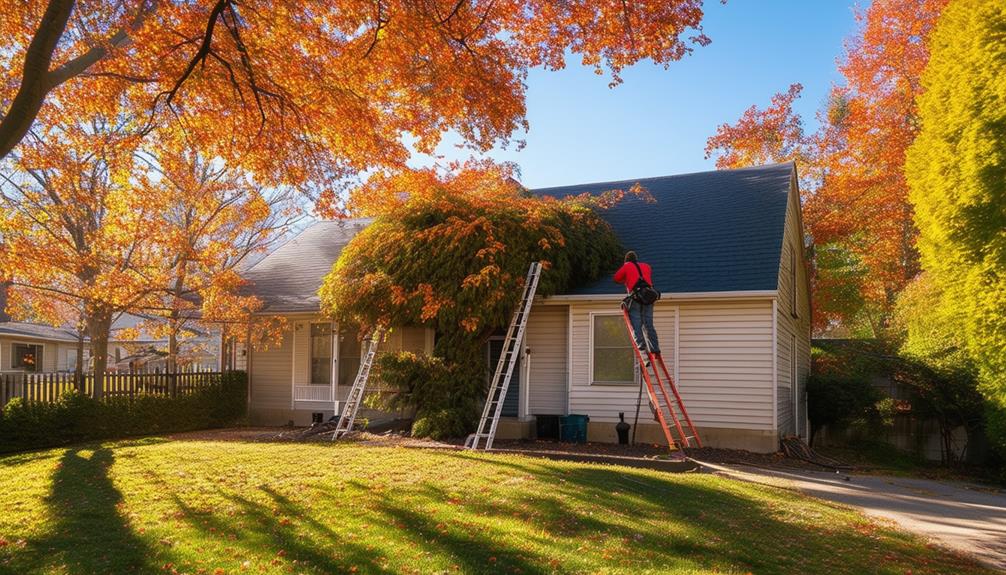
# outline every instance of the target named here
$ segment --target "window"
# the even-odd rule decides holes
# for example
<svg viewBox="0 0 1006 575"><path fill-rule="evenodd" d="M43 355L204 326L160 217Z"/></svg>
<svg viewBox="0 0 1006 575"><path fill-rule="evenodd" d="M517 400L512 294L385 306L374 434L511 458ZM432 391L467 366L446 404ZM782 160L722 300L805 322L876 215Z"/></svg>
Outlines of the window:
<svg viewBox="0 0 1006 575"><path fill-rule="evenodd" d="M19 369L30 372L34 372L41 371L42 365L42 357L43 349L41 345L24 344L14 343L12 346L12 360L11 364L13 369Z"/></svg>
<svg viewBox="0 0 1006 575"><path fill-rule="evenodd" d="M591 315L592 345L592 373L591 382L595 384L635 384L635 353L623 320L621 315L599 315Z"/></svg>
<svg viewBox="0 0 1006 575"><path fill-rule="evenodd" d="M311 385L330 385L332 370L332 328L330 323L317 323L311 324L310 341Z"/></svg>
<svg viewBox="0 0 1006 575"><path fill-rule="evenodd" d="M791 316L798 317L798 294L799 288L797 280L797 262L796 251L794 247L790 244L790 267L791 307Z"/></svg>
<svg viewBox="0 0 1006 575"><path fill-rule="evenodd" d="M355 330L344 329L339 332L339 347L338 351L339 355L338 367L339 385L352 385L359 369L361 358L361 343Z"/></svg>

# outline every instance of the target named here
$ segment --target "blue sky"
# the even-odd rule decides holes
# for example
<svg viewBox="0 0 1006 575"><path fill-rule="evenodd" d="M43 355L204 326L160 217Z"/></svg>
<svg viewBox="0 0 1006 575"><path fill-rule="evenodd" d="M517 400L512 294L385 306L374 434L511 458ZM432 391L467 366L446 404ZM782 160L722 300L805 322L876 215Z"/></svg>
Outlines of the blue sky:
<svg viewBox="0 0 1006 575"><path fill-rule="evenodd" d="M839 80L835 60L842 55L844 39L856 30L852 0L729 0L726 4L710 0L705 3L704 30L713 43L665 69L647 61L623 72L624 84L609 90L607 76L598 76L572 58L567 69L557 72L534 70L529 74L527 109L530 126L524 150L494 150L490 155L497 160L515 162L520 166L522 184L532 188L588 182L639 178L713 169L713 161L703 159L705 142L720 123L732 122L750 105L765 106L775 92L785 91L791 83L802 82L805 91L796 106L811 130L816 124L813 118L832 84ZM470 156L445 143L438 152L452 159Z"/></svg>

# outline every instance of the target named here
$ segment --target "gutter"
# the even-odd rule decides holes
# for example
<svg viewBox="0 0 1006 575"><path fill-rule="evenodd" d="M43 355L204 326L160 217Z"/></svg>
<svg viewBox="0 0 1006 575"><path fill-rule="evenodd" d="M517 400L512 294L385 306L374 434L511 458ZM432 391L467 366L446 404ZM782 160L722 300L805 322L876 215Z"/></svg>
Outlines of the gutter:
<svg viewBox="0 0 1006 575"><path fill-rule="evenodd" d="M662 294L661 301L710 300L708 299L726 300L773 299L777 297L777 290L741 290L739 291L698 292L667 292ZM619 302L626 296L622 294L560 294L546 297L536 297L536 302L544 305L569 303L612 302Z"/></svg>

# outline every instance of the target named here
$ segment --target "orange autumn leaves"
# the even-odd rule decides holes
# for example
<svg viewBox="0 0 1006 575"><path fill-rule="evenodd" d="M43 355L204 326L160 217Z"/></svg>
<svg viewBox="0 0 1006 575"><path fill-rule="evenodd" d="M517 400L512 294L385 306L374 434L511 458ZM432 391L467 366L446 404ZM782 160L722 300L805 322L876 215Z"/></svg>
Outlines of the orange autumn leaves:
<svg viewBox="0 0 1006 575"><path fill-rule="evenodd" d="M323 308L341 320L368 325L430 325L445 333L466 333L477 340L487 329L506 324L530 262L543 261L546 269L539 285L539 294L557 293L577 283L596 278L618 260L618 240L590 204L582 199L559 200L532 196L512 180L504 168L487 164L472 164L447 174L432 168L372 176L355 202L359 214L377 218L344 249L320 291Z"/></svg>
<svg viewBox="0 0 1006 575"><path fill-rule="evenodd" d="M208 160L165 131L139 138L123 124L112 124L100 116L45 131L45 139L31 135L9 161L15 169L0 186L5 217L0 225L3 242L0 252L0 275L13 281L10 310L16 317L55 324L73 324L84 315L96 357L112 320L123 311L159 318L145 327L154 335L168 337L172 343L193 330L193 324L234 327L244 336L249 313L259 308L258 299L241 294L240 266L249 257L262 250L296 213L288 192L262 189L244 173L229 169L218 160Z"/></svg>
<svg viewBox="0 0 1006 575"><path fill-rule="evenodd" d="M803 134L800 116L791 107L800 92L799 83L775 97L765 111L752 107L734 124L721 126L708 142L707 155L717 155L717 168L729 168L756 163L796 161L800 171L806 229L814 241L816 256L814 279L815 323L818 329L841 326L875 335L888 321L898 293L917 275L919 268L915 227L904 174L905 154L918 131L916 99L922 92L920 78L929 58L929 37L948 0L879 0L857 15L860 27L857 35L847 42L845 58L838 67L845 82L833 88L826 107L819 115L822 127L813 134Z"/></svg>
<svg viewBox="0 0 1006 575"><path fill-rule="evenodd" d="M349 177L372 168L402 168L410 153L405 136L423 153L433 150L447 130L459 134L465 145L481 151L508 142L517 130L525 128L525 78L529 67L561 68L571 54L601 72L609 69L616 84L622 68L647 58L664 66L709 41L701 32L701 0L631 3L614 0L436 0L424 3L405 0L331 0L306 3L299 0L221 0L112 3L96 0L78 0L55 49L37 122L47 125L109 112L108 106L122 106L137 126L170 125L184 130L191 144L208 157L222 157L230 166L252 172L262 184L302 186L331 201ZM0 55L0 101L10 102L20 87L27 48L39 34L39 24L49 1L0 0L1 30L10 47Z"/></svg>

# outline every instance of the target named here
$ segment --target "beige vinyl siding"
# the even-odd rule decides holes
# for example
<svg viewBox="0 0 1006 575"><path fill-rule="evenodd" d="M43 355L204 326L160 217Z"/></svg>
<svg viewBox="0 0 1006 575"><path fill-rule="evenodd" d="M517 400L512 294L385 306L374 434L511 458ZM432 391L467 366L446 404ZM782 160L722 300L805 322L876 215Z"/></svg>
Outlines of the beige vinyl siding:
<svg viewBox="0 0 1006 575"><path fill-rule="evenodd" d="M795 420L793 416L793 396L790 365L791 359L791 334L788 323L780 319L778 326L778 335L776 347L777 357L777 428L781 436L795 435ZM781 316L789 313L784 309L779 309L777 313Z"/></svg>
<svg viewBox="0 0 1006 575"><path fill-rule="evenodd" d="M253 349L249 352L252 382L251 403L251 408L289 409L291 404L291 376L293 341L294 337L292 325L283 332L281 342L271 342L267 349Z"/></svg>
<svg viewBox="0 0 1006 575"><path fill-rule="evenodd" d="M781 435L797 434L806 438L806 380L810 371L810 353L811 311L805 262L798 195L795 184L789 200L779 271L778 290L776 351L777 361L777 390L778 430ZM792 360L795 353L797 379L795 386L792 380ZM796 299L796 317L793 313L793 300L794 294ZM794 337L796 341L796 349L792 350ZM796 285L794 285L794 270L796 277Z"/></svg>
<svg viewBox="0 0 1006 575"><path fill-rule="evenodd" d="M592 422L618 422L618 412L634 413L639 387L635 384L592 384L590 380L591 360L591 313L621 315L618 301L599 304L573 304L569 309L571 325L569 403L569 413L589 415ZM657 303L654 312L654 323L665 362L669 370L673 373L675 357L675 334L676 306L666 301Z"/></svg>
<svg viewBox="0 0 1006 575"><path fill-rule="evenodd" d="M567 347L569 310L568 306L539 306L533 307L528 318L525 347L531 351L527 381L524 387L528 395L528 414L567 414Z"/></svg>
<svg viewBox="0 0 1006 575"><path fill-rule="evenodd" d="M734 301L706 301L679 303L680 316L678 349L679 357L678 379L680 392L693 422L700 427L771 430L773 425L772 396L773 376L772 353L772 308L770 300Z"/></svg>

